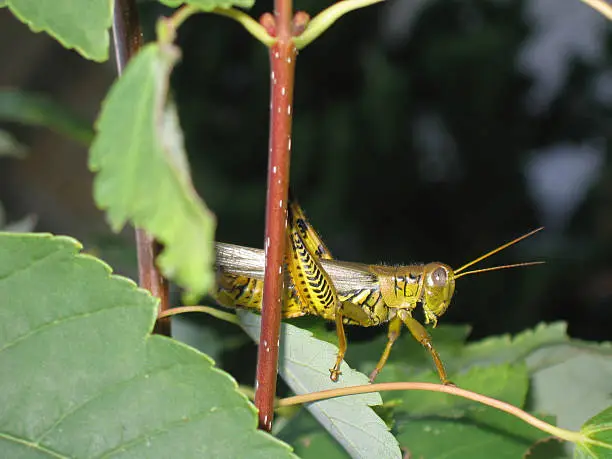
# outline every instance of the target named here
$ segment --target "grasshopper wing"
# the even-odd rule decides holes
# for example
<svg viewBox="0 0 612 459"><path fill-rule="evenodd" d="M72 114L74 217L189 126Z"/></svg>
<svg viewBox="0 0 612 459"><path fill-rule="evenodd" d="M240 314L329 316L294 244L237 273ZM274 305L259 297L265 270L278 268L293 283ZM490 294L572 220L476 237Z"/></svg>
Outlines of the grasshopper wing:
<svg viewBox="0 0 612 459"><path fill-rule="evenodd" d="M263 280L264 278L265 255L263 249L256 249L232 244L215 242L216 256L215 266L220 270L226 273L248 277Z"/></svg>
<svg viewBox="0 0 612 459"><path fill-rule="evenodd" d="M263 280L264 276L265 257L263 249L256 249L225 243L216 242L216 267L225 273ZM370 272L367 265L357 263L323 259L319 260L340 294L362 289L374 289L378 287L378 281L376 275Z"/></svg>
<svg viewBox="0 0 612 459"><path fill-rule="evenodd" d="M358 290L367 289L378 289L378 280L376 275L371 272L365 264L350 262L345 262L334 260L321 260L321 264L331 278L333 283L339 294L344 294Z"/></svg>

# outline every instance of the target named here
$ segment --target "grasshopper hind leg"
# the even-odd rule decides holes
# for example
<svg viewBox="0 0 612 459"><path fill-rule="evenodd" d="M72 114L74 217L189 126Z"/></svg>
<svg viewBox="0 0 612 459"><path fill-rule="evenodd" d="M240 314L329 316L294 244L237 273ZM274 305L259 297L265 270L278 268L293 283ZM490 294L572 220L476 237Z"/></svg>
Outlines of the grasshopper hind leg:
<svg viewBox="0 0 612 459"><path fill-rule="evenodd" d="M336 359L334 366L330 370L330 378L333 382L337 382L341 374L340 367L345 355L347 348L347 343L346 336L343 323L343 316L342 312L341 307L337 307L336 310L335 322L336 324L336 331L338 339L338 351Z"/></svg>

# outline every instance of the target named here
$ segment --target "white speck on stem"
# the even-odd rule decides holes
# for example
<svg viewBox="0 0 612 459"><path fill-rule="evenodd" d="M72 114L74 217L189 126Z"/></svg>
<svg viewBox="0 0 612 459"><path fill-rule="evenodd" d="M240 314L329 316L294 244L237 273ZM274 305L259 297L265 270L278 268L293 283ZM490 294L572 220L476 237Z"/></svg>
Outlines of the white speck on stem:
<svg viewBox="0 0 612 459"><path fill-rule="evenodd" d="M275 52L275 58L277 58L277 60L280 56L279 52L277 52L279 51Z"/></svg>
<svg viewBox="0 0 612 459"><path fill-rule="evenodd" d="M282 272L282 268L283 267L279 266L279 274L283 273Z"/></svg>
<svg viewBox="0 0 612 459"><path fill-rule="evenodd" d="M277 109L277 112L280 113L281 113L281 109L280 105Z"/></svg>
<svg viewBox="0 0 612 459"><path fill-rule="evenodd" d="M273 70L271 73L271 78L274 82L275 80L276 82L275 73Z"/></svg>
<svg viewBox="0 0 612 459"><path fill-rule="evenodd" d="M282 208L283 204L283 200L281 200L283 199L279 200L279 208Z"/></svg>
<svg viewBox="0 0 612 459"><path fill-rule="evenodd" d="M284 87L282 87L281 89L281 93L284 97L286 93L286 88Z"/></svg>
<svg viewBox="0 0 612 459"><path fill-rule="evenodd" d="M288 141L288 147L287 147L290 152L291 148L291 138L289 138Z"/></svg>
<svg viewBox="0 0 612 459"><path fill-rule="evenodd" d="M288 57L287 58L287 63L289 63L290 64L292 60L290 56Z"/></svg>
<svg viewBox="0 0 612 459"><path fill-rule="evenodd" d="M273 167L272 171L275 175L277 171L277 166L273 166Z"/></svg>
<svg viewBox="0 0 612 459"><path fill-rule="evenodd" d="M289 103L287 106L287 114L290 115L291 113L291 106Z"/></svg>

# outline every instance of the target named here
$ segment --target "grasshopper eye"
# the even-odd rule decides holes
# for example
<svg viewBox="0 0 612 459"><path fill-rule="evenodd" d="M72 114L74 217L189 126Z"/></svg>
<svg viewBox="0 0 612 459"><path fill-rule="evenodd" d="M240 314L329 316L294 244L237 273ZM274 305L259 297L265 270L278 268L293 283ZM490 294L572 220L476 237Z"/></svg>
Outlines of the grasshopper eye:
<svg viewBox="0 0 612 459"><path fill-rule="evenodd" d="M430 275L432 285L436 287L442 287L447 284L448 276L447 271L442 267L437 267Z"/></svg>

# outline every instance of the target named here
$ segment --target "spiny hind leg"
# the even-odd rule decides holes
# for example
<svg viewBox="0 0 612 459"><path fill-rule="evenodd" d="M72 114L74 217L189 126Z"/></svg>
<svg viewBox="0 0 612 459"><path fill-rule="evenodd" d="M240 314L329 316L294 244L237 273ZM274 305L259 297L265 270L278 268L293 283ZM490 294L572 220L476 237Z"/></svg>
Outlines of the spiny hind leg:
<svg viewBox="0 0 612 459"><path fill-rule="evenodd" d="M371 324L371 320L365 313L363 309L350 302L344 301L339 301L338 305L335 309L335 313L334 320L336 324L336 328L338 339L338 345L339 349L334 367L330 371L330 379L335 382L337 381L340 374L340 365L346 353L348 345L344 329L344 325L345 321L349 324L366 326Z"/></svg>
<svg viewBox="0 0 612 459"><path fill-rule="evenodd" d="M431 337L422 324L420 323L405 311L400 311L399 315L401 319L408 328L414 338L427 349L432 358L440 379L443 384L448 385L453 385L453 383L448 379L445 368L439 355L433 346Z"/></svg>
<svg viewBox="0 0 612 459"><path fill-rule="evenodd" d="M346 353L347 347L347 342L344 328L342 307L340 303L336 308L335 315L336 331L338 339L338 351L336 359L334 366L330 370L330 378L333 382L337 382L341 373L340 368L341 363Z"/></svg>
<svg viewBox="0 0 612 459"><path fill-rule="evenodd" d="M402 322L399 317L395 317L390 321L388 331L388 341L381 357L374 370L370 374L369 379L371 383L373 382L382 369L386 363L390 354L391 349L393 345L400 335L401 334Z"/></svg>

